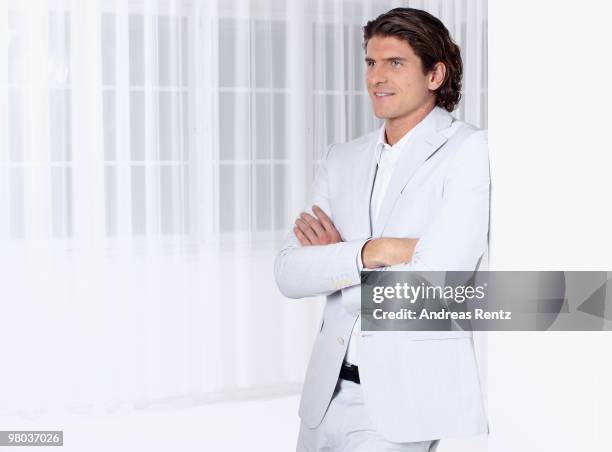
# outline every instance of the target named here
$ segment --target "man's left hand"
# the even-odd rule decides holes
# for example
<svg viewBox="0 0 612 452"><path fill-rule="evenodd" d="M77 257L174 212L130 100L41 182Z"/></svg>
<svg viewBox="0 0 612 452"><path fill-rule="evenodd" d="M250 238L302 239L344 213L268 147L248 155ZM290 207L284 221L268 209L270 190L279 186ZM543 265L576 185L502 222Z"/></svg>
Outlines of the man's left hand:
<svg viewBox="0 0 612 452"><path fill-rule="evenodd" d="M295 222L294 233L302 246L321 245L326 245L341 242L342 238L329 217L320 207L314 205L312 209L317 218L303 211Z"/></svg>

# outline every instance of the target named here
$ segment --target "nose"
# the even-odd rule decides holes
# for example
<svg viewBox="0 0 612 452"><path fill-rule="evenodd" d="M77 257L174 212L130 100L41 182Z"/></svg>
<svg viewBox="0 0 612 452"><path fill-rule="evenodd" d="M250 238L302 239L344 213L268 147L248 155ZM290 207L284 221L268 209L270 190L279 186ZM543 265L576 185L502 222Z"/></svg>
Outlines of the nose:
<svg viewBox="0 0 612 452"><path fill-rule="evenodd" d="M381 84L387 83L387 77L386 72L383 67L376 65L372 67L368 67L366 74L366 81L368 85L374 87Z"/></svg>

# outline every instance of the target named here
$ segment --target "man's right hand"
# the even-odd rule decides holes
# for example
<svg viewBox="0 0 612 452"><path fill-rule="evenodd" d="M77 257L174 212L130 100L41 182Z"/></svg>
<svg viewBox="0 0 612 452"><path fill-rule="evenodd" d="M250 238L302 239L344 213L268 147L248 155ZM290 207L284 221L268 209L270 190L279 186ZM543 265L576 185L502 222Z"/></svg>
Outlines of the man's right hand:
<svg viewBox="0 0 612 452"><path fill-rule="evenodd" d="M412 258L418 239L410 238L388 238L384 237L368 241L362 249L362 260L364 267L370 269L395 265L397 264L410 262Z"/></svg>

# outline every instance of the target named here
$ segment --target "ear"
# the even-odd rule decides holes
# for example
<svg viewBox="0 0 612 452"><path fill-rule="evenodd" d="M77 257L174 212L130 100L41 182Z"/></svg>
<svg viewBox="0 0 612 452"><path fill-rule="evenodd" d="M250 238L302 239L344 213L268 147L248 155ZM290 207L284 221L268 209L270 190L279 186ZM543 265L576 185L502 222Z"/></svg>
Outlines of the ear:
<svg viewBox="0 0 612 452"><path fill-rule="evenodd" d="M444 63L438 62L433 67L429 74L428 86L429 90L434 91L442 85L445 80L446 74L446 68Z"/></svg>

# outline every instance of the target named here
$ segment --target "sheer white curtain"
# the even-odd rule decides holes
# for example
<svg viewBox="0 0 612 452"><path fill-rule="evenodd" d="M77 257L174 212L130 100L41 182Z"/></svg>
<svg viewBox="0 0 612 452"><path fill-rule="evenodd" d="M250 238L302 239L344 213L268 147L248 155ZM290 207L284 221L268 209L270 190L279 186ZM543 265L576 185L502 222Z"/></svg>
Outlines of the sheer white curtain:
<svg viewBox="0 0 612 452"><path fill-rule="evenodd" d="M327 143L349 140L377 127L363 84L362 26L366 21L395 6L423 7L442 18L464 51L466 92L457 116L486 127L487 104L486 1L303 1L260 0L208 1L0 0L0 258L3 280L0 297L0 413L34 413L52 409L111 411L182 398L202 400L299 390L323 300L287 301L278 294L272 278L272 263L276 247L303 206L316 161Z"/></svg>

